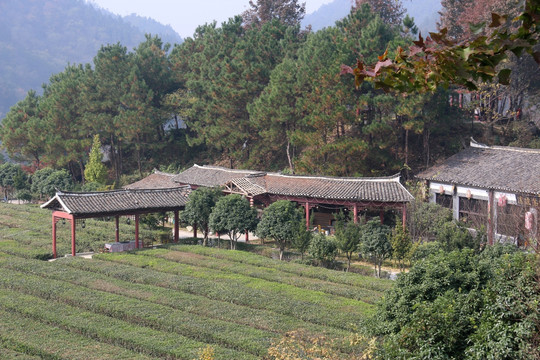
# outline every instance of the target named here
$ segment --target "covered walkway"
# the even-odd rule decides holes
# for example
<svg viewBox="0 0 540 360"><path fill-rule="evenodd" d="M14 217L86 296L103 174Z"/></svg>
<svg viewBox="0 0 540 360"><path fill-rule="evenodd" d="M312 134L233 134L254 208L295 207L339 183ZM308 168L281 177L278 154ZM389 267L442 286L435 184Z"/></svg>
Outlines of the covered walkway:
<svg viewBox="0 0 540 360"><path fill-rule="evenodd" d="M64 219L69 220L71 227L71 238L72 256L76 256L76 221L80 219L107 217L114 217L116 222L115 240L119 243L119 216L135 216L135 247L139 249L139 215L158 212L174 212L174 241L177 242L179 238L179 211L184 209L191 191L187 185L182 187L159 189L129 189L101 192L57 192L55 196L46 203L41 206L41 208L52 210L52 241L53 257L57 258L56 245L56 225L59 220Z"/></svg>

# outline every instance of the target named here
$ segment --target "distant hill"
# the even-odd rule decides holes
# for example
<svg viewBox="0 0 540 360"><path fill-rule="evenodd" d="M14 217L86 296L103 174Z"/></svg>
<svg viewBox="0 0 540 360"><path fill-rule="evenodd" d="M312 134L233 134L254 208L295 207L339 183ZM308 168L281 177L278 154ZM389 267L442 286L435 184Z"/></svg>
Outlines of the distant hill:
<svg viewBox="0 0 540 360"><path fill-rule="evenodd" d="M441 9L440 0L405 0L401 2L410 16L414 17L416 24L423 34L436 30L436 23L440 17L438 13ZM306 15L302 22L303 27L311 24L313 30L316 31L329 26L333 26L337 20L339 20L348 15L351 8L351 0L334 0L333 2L323 5L316 11L310 14Z"/></svg>
<svg viewBox="0 0 540 360"><path fill-rule="evenodd" d="M24 97L29 89L41 90L41 85L47 82L51 75L62 71L68 63L90 63L102 45L119 42L131 50L144 40L144 33L159 34L164 42L179 43L183 40L170 26L165 26L153 20L133 15L123 18L82 0L0 0L0 119L4 117L9 108Z"/></svg>

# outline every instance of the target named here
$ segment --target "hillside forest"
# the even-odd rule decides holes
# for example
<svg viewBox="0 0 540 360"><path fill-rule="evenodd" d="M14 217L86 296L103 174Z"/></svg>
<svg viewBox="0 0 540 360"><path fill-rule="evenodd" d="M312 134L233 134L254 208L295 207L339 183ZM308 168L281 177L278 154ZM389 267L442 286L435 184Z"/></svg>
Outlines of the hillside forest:
<svg viewBox="0 0 540 360"><path fill-rule="evenodd" d="M90 62L102 44L120 42L130 50L145 39L145 33L161 34L163 41L174 43L183 41L170 26L165 26L151 19L133 15L123 17L117 16L85 0L44 0L40 1L24 0L3 0L0 4L0 48L2 52L0 59L0 117L4 117L12 105L24 98L28 89L34 89L41 93L41 85L54 73L60 72L69 63L83 63Z"/></svg>
<svg viewBox="0 0 540 360"><path fill-rule="evenodd" d="M42 94L32 91L11 109L1 123L0 139L10 158L22 164L28 174L45 168L66 171L73 182L83 185L94 136L98 135L107 173L102 185L119 186L156 168L178 171L194 163L292 173L343 176L383 176L401 172L407 177L462 149L471 137L488 144L540 147L539 124L534 105L538 95L539 69L530 57L512 57L503 65L513 69L511 82L508 86L480 83L474 92L456 88L438 88L431 92L402 94L384 92L366 81L356 89L353 77L339 74L341 64L354 64L359 57L367 63L377 63L377 56L387 51L391 55L398 46L407 48L419 35L413 18L406 16L402 3L391 0L358 0L346 17L331 26L315 32L299 27L306 10L295 0L258 0L245 12L221 24L212 23L199 26L193 36L172 47L157 36L149 35L131 51L121 43L103 44L90 64L68 64L62 72L52 75ZM456 40L468 37L468 23L484 20L494 11L512 14L519 11L519 6L511 0L458 2L443 0L440 22Z"/></svg>

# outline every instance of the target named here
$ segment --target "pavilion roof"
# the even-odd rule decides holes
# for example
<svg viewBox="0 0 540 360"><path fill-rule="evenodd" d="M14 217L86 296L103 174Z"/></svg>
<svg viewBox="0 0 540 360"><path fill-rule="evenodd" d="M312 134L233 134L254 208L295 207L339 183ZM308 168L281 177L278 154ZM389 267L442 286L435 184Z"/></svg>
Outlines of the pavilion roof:
<svg viewBox="0 0 540 360"><path fill-rule="evenodd" d="M202 166L194 164L195 165L177 175L174 179L177 183L209 187L213 187L222 186L234 179L243 178L249 175L265 174L261 172L249 170L244 170L230 169L214 166Z"/></svg>
<svg viewBox="0 0 540 360"><path fill-rule="evenodd" d="M152 174L138 181L131 184L125 186L124 189L153 189L174 188L183 186L173 180L178 175L159 171L155 169Z"/></svg>
<svg viewBox="0 0 540 360"><path fill-rule="evenodd" d="M271 195L325 199L333 200L350 201L391 202L399 203L412 201L413 197L399 181L399 176L372 178L352 178L322 177L274 174L270 173L262 176L251 176L241 179L233 179L232 183L250 195L255 196L264 193Z"/></svg>
<svg viewBox="0 0 540 360"><path fill-rule="evenodd" d="M232 184L248 196L254 196L266 194L287 197L302 197L344 201L359 201L402 203L411 201L413 197L399 181L399 176L372 178L352 178L317 176L286 175L275 173L270 173L248 170L237 170L211 166L203 166L195 165L175 177L175 181L185 184L212 187Z"/></svg>
<svg viewBox="0 0 540 360"><path fill-rule="evenodd" d="M481 188L539 195L540 191L540 149L528 149L522 148L482 145L473 140L470 147L417 175L419 179L471 186Z"/></svg>
<svg viewBox="0 0 540 360"><path fill-rule="evenodd" d="M184 208L188 200L188 196L191 190L188 186L163 189L128 189L100 192L57 192L55 196L40 207L46 209L62 211L77 216L85 217L98 216L126 215L138 213L145 213L161 211L170 211Z"/></svg>

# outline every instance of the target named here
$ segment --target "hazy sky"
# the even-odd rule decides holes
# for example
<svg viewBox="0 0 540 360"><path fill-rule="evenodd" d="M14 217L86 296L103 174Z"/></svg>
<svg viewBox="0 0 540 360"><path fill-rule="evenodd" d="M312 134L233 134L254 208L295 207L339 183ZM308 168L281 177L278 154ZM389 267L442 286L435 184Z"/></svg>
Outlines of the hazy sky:
<svg viewBox="0 0 540 360"><path fill-rule="evenodd" d="M135 13L141 16L152 18L166 25L171 25L175 31L185 38L193 35L195 28L200 25L211 22L215 20L220 24L235 15L240 14L248 8L249 0L201 0L197 1L189 0L88 0L88 2L94 3L112 12L123 16ZM331 2L333 0L304 0L306 4L306 12L310 13L316 10L323 4Z"/></svg>

